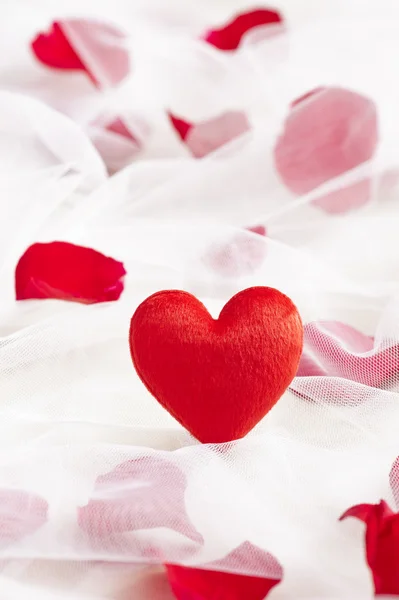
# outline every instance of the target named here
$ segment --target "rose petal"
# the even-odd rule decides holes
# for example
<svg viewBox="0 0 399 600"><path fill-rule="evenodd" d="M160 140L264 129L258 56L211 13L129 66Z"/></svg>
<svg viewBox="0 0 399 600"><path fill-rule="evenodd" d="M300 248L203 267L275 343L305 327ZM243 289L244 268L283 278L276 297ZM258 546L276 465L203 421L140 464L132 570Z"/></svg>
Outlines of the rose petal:
<svg viewBox="0 0 399 600"><path fill-rule="evenodd" d="M261 236L266 237L267 233L266 227L262 225L255 225L257 226L252 226L247 228L248 231L261 235Z"/></svg>
<svg viewBox="0 0 399 600"><path fill-rule="evenodd" d="M31 43L32 50L38 60L46 66L63 70L73 70L84 71L98 87L111 87L120 83L130 73L130 61L129 54L125 46L126 35L118 28L110 24L98 21L81 19L67 19L54 22L47 33L40 33Z"/></svg>
<svg viewBox="0 0 399 600"><path fill-rule="evenodd" d="M141 136L136 137L121 117L117 117L109 122L98 119L93 123L89 129L90 137L93 144L99 153L105 164L109 174L114 174L132 162L137 156L142 148L142 141Z"/></svg>
<svg viewBox="0 0 399 600"><path fill-rule="evenodd" d="M0 545L16 542L33 533L46 523L48 512L48 503L41 497L22 490L0 489Z"/></svg>
<svg viewBox="0 0 399 600"><path fill-rule="evenodd" d="M349 517L353 517L366 523L372 520L377 522L395 514L390 508L385 501L381 500L380 504L376 505L372 504L362 504L354 506L350 508L340 517L340 521L344 520Z"/></svg>
<svg viewBox="0 0 399 600"><path fill-rule="evenodd" d="M69 70L81 70L86 71L89 77L93 78L90 72L88 72L85 66L71 45L64 33L60 22L55 21L51 26L47 33L41 33L32 41L31 46L36 58L45 65L53 68Z"/></svg>
<svg viewBox="0 0 399 600"><path fill-rule="evenodd" d="M169 115L172 124L180 137L186 144L193 156L197 158L202 158L212 152L250 130L250 124L244 112L237 111L230 111L211 119L197 124L189 123L170 114Z"/></svg>
<svg viewBox="0 0 399 600"><path fill-rule="evenodd" d="M48 298L73 301L89 304L118 300L124 288L123 279L126 273L123 264L92 249L64 242L53 242L49 243L37 243L30 246L18 262L15 273L16 300L37 299L44 299Z"/></svg>
<svg viewBox="0 0 399 600"><path fill-rule="evenodd" d="M325 212L331 214L341 214L357 209L371 201L373 188L371 179L366 179L344 187L324 195L312 201L311 204L320 208Z"/></svg>
<svg viewBox="0 0 399 600"><path fill-rule="evenodd" d="M295 194L307 194L324 183L357 167L374 156L378 141L378 123L376 106L371 99L346 89L330 87L313 90L293 102L290 113L286 120L284 130L276 142L274 153L276 168L285 185ZM331 213L340 213L360 206L370 199L370 181L360 181L322 197L312 203Z"/></svg>
<svg viewBox="0 0 399 600"><path fill-rule="evenodd" d="M372 572L374 582L375 594L380 595L399 594L399 554L397 550L399 546L399 514L393 512L384 500L377 504L364 504L352 507L341 516L340 520L350 517L354 517L366 523L366 534L365 538L367 562Z"/></svg>
<svg viewBox="0 0 399 600"><path fill-rule="evenodd" d="M388 387L396 384L399 380L399 347L394 347L379 349L374 349L374 339L345 324L338 322L307 323L304 328L304 349L300 362L297 377L318 376L331 376L344 378L373 387Z"/></svg>
<svg viewBox="0 0 399 600"><path fill-rule="evenodd" d="M111 123L106 126L106 130L126 138L133 141L137 143L137 141L130 130L128 129L123 121L120 117L116 117Z"/></svg>
<svg viewBox="0 0 399 600"><path fill-rule="evenodd" d="M172 529L198 543L202 543L202 537L192 525L186 513L184 496L187 483L184 473L172 463L164 459L150 456L129 461L119 465L112 471L97 478L92 498L87 505L79 509L78 520L81 528L94 537L102 537L145 529L166 528Z"/></svg>
<svg viewBox="0 0 399 600"><path fill-rule="evenodd" d="M185 141L189 132L190 132L194 125L182 119L177 117L170 113L167 114L173 127L179 136L182 141Z"/></svg>
<svg viewBox="0 0 399 600"><path fill-rule="evenodd" d="M283 571L281 566L275 558L252 544L246 542L222 560L207 564L200 568L188 567L170 564L166 565L169 582L172 590L178 600L263 600L274 587L279 584L283 576ZM266 578L239 574L240 570L254 570L262 572L272 570L278 574L275 578Z"/></svg>
<svg viewBox="0 0 399 600"><path fill-rule="evenodd" d="M291 108L295 108L296 107L303 102L322 92L326 91L326 87L318 87L307 92L293 101L292 100L291 107Z"/></svg>
<svg viewBox="0 0 399 600"><path fill-rule="evenodd" d="M203 39L210 44L221 50L234 50L238 48L242 38L247 32L256 27L273 24L277 24L283 21L281 14L278 11L270 9L258 9L240 14L226 25L218 29L211 30L204 35Z"/></svg>
<svg viewBox="0 0 399 600"><path fill-rule="evenodd" d="M266 255L266 244L263 238L267 235L265 226L253 226L245 230L257 235L250 236L244 231L237 234L228 242L214 247L207 254L204 259L205 264L211 268L214 272L223 277L230 278L241 277L252 273L262 265Z"/></svg>

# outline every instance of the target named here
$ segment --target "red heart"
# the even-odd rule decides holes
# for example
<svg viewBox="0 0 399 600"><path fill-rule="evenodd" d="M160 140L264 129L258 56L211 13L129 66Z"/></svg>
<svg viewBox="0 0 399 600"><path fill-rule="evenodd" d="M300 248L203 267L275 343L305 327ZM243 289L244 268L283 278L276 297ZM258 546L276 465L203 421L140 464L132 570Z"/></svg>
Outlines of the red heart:
<svg viewBox="0 0 399 600"><path fill-rule="evenodd" d="M147 298L138 308L132 318L130 330L130 346L133 363L141 380L164 408L202 443L222 443L243 437L265 416L283 394L296 374L303 344L303 328L298 311L290 299L275 289L264 287L253 287L238 293L225 305L218 319L213 319L203 304L192 295L182 291L161 291Z"/></svg>

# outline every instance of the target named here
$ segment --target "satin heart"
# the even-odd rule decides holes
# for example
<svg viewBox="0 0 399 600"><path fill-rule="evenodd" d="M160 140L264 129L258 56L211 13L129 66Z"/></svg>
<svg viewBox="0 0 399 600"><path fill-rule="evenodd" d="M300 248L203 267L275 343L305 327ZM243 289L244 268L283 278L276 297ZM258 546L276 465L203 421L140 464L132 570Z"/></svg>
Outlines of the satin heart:
<svg viewBox="0 0 399 600"><path fill-rule="evenodd" d="M151 296L140 305L132 317L130 331L130 347L133 362L139 376L147 388L165 409L202 443L221 443L244 437L270 410L283 394L296 374L303 344L303 327L297 310L291 300L275 289L264 287L253 287L238 293L223 308L218 319L213 319L203 304L192 295L182 291L162 291Z"/></svg>

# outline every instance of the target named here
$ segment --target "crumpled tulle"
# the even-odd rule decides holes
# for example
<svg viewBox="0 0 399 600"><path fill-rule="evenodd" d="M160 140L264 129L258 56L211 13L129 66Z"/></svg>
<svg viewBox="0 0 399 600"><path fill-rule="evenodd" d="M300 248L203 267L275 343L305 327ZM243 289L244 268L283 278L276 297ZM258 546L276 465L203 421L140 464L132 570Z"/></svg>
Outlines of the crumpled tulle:
<svg viewBox="0 0 399 600"><path fill-rule="evenodd" d="M117 88L102 95L82 73L57 73L36 63L28 48L32 38L67 11L62 3L40 3L31 20L24 17L31 9L21 0L11 10L0 43L0 228L0 388L0 590L6 599L161 600L173 598L163 564L218 565L230 573L281 580L269 598L373 598L373 581L364 553L364 524L351 519L339 522L342 513L359 504L395 503L388 476L399 453L398 354L399 336L398 165L397 13L386 2L273 3L284 16L285 29L255 36L227 55L201 40L201 33L231 19L233 11L251 8L243 2L170 3L168 8L155 2L86 4L96 17L124 25L135 71ZM214 316L235 292L253 285L272 285L293 298L306 326L304 357L300 372L277 405L246 439L218 447L197 444L151 397L136 376L129 356L128 325L134 310L146 296L161 289L178 288L197 294ZM367 160L301 191L289 189L275 166L275 147L295 99L320 86L350 90L370 99L378 117L378 144ZM14 301L14 272L19 258L32 243L60 240L92 248L125 264L125 291L117 302L86 306L52 300ZM171 113L197 125L236 110L245 114L250 129L216 145L199 160L178 138L167 115ZM338 214L323 209L323 198L334 196L343 205L367 185L367 199ZM250 550L240 564L228 560L240 546L257 548L271 560L259 561ZM343 143L359 134L357 123L345 128ZM70 2L67 13L82 16L82 2ZM108 125L124 123L132 138L121 128ZM117 135L124 137L124 144L113 145ZM306 98L309 108L318 97Z"/></svg>

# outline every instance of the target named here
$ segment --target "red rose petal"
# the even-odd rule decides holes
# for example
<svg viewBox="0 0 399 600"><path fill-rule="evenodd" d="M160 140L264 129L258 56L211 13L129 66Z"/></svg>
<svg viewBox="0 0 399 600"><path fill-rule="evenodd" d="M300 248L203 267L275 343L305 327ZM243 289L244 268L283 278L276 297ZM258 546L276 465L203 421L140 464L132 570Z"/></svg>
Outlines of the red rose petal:
<svg viewBox="0 0 399 600"><path fill-rule="evenodd" d="M216 150L229 142L250 130L250 124L245 114L240 111L229 111L212 119L195 124L190 123L169 114L170 119L181 140L184 141L193 156L197 158L201 158Z"/></svg>
<svg viewBox="0 0 399 600"><path fill-rule="evenodd" d="M0 545L16 542L33 533L46 523L48 512L48 503L41 497L22 490L0 489Z"/></svg>
<svg viewBox="0 0 399 600"><path fill-rule="evenodd" d="M61 24L55 21L47 33L41 33L32 41L31 46L36 58L45 65L53 68L69 70L85 70L92 79L92 75L87 70L85 66L69 42L63 31Z"/></svg>
<svg viewBox="0 0 399 600"><path fill-rule="evenodd" d="M270 9L257 9L239 15L226 25L219 29L212 30L206 33L203 39L210 44L221 50L233 50L237 49L243 36L252 29L256 27L281 23L283 20L281 15L278 11Z"/></svg>
<svg viewBox="0 0 399 600"><path fill-rule="evenodd" d="M30 246L18 262L15 273L16 299L19 300L48 298L73 301L88 304L118 300L124 288L123 279L126 273L123 264L92 249L64 242L52 242L50 243L37 243Z"/></svg>
<svg viewBox="0 0 399 600"><path fill-rule="evenodd" d="M352 507L342 515L341 520L352 516L366 523L366 533L365 538L367 562L372 572L376 596L381 595L399 595L399 514L392 511L385 501L381 500L378 505L364 504Z"/></svg>
<svg viewBox="0 0 399 600"><path fill-rule="evenodd" d="M222 277L231 278L241 277L252 273L262 265L266 255L266 245L265 241L254 236L249 236L242 231L234 236L232 240L227 243L212 248L205 257L204 262L214 271ZM263 226L248 227L247 230L264 238L266 235L266 228Z"/></svg>
<svg viewBox="0 0 399 600"><path fill-rule="evenodd" d="M172 463L164 459L150 456L129 461L119 465L112 471L97 478L93 497L86 506L80 508L78 518L80 527L95 538L145 529L166 528L172 529L198 543L202 543L202 537L192 525L186 513L184 496L187 483L184 473Z"/></svg>
<svg viewBox="0 0 399 600"><path fill-rule="evenodd" d="M172 125L182 141L185 141L189 132L190 132L194 125L182 119L177 117L170 113L168 113L168 116Z"/></svg>
<svg viewBox="0 0 399 600"><path fill-rule="evenodd" d="M378 123L376 106L371 99L346 89L332 88L317 88L293 102L291 112L286 120L284 130L278 139L274 151L276 168L285 185L295 194L307 194L324 183L357 167L374 156L378 141ZM316 200L314 204L331 213L343 212L364 204L370 197L369 181L361 181L336 191Z"/></svg>
<svg viewBox="0 0 399 600"><path fill-rule="evenodd" d="M124 46L125 34L116 27L107 23L96 21L73 19L67 19L54 22L47 33L41 33L32 41L31 46L34 54L39 61L49 67L64 70L73 70L84 71L98 87L105 87L114 86L121 82L130 72L130 60L128 52Z"/></svg>
<svg viewBox="0 0 399 600"><path fill-rule="evenodd" d="M263 600L274 587L280 583L283 576L283 568L273 556L250 543L246 542L222 560L207 564L200 568L187 567L170 564L166 565L169 582L172 590L177 600ZM238 572L243 569L247 570L268 571L272 570L279 575L275 578L267 578L242 575ZM222 571L227 568L230 572Z"/></svg>

